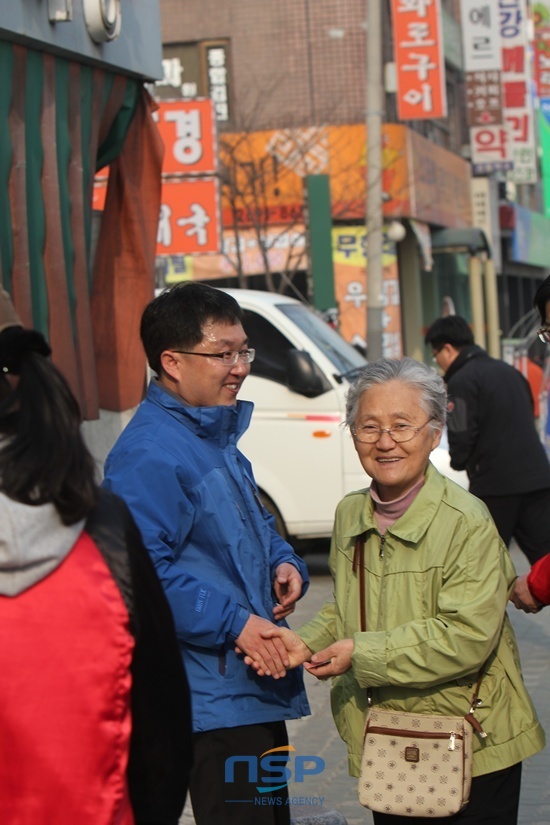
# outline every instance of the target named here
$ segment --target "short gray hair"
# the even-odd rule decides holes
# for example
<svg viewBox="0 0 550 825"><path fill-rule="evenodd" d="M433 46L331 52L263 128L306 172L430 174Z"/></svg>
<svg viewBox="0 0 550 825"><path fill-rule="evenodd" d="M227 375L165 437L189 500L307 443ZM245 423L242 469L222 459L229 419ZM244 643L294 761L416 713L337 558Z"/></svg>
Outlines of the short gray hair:
<svg viewBox="0 0 550 825"><path fill-rule="evenodd" d="M348 391L346 399L346 415L345 424L351 428L354 424L360 399L363 393L375 385L382 384L394 380L398 381L420 390L421 394L420 404L426 413L432 419L443 427L446 421L447 405L447 391L443 380L433 368L411 358L407 357L400 360L382 358L367 365L361 372Z"/></svg>

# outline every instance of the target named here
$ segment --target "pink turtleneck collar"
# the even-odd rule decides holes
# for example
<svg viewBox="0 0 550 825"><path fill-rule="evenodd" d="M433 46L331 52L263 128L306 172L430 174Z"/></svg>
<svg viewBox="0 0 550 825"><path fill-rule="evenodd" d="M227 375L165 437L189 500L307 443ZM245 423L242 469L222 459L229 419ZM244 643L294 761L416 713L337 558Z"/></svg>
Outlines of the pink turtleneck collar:
<svg viewBox="0 0 550 825"><path fill-rule="evenodd" d="M425 482L424 476L420 481L399 498L389 501L382 501L378 494L375 481L373 481L369 491L374 504L374 513L377 525L381 534L385 533L387 529L403 515L412 503Z"/></svg>

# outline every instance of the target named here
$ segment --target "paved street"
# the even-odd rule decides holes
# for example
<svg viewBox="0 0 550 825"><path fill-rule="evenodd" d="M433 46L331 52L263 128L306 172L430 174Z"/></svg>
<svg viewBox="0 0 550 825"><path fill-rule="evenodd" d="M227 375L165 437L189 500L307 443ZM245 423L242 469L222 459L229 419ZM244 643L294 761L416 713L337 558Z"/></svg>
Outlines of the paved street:
<svg viewBox="0 0 550 825"><path fill-rule="evenodd" d="M302 783L292 783L289 796L304 800L323 797L324 808L336 811L344 817L348 825L364 825L372 822L372 815L357 802L357 780L348 776L346 750L333 724L329 700L329 682L321 682L305 673L306 684L312 713L309 717L289 723L290 741L299 753L322 756L327 766L321 775L308 778ZM517 634L525 679L545 730L550 740L550 703L549 698L550 672L550 608L536 615L527 615L510 606L509 613ZM519 825L548 825L550 821L550 747L524 763ZM326 556L309 556L307 560L312 581L308 595L299 605L291 621L292 626L297 627L313 615L331 594L331 580L327 573ZM298 823L320 809L302 804L293 806L293 816ZM519 550L511 550L519 574L526 571L529 566ZM181 825L192 825L194 820L188 805L181 820Z"/></svg>

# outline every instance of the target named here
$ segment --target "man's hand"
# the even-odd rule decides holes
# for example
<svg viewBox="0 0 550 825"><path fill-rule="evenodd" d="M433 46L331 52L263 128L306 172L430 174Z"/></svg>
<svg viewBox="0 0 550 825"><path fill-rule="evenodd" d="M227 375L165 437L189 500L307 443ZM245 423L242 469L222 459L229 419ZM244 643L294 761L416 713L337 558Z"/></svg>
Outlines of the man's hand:
<svg viewBox="0 0 550 825"><path fill-rule="evenodd" d="M354 649L354 643L353 639L346 639L333 643L327 648L314 654L311 659L310 663L304 665L305 669L321 680L344 673L351 668L351 660Z"/></svg>
<svg viewBox="0 0 550 825"><path fill-rule="evenodd" d="M245 663L252 666L260 675L267 675L277 679L286 675L286 668L290 666L290 660L285 645L278 635L273 636L265 635L272 629L277 630L279 629L264 618L251 614L236 642L237 651L245 654Z"/></svg>
<svg viewBox="0 0 550 825"><path fill-rule="evenodd" d="M311 658L312 652L305 644L296 633L288 628L271 625L268 628L262 631L262 637L267 641L278 641L282 643L286 650L287 668L290 669L294 668ZM245 663L253 667L260 676L267 675L258 661L249 656L245 656Z"/></svg>
<svg viewBox="0 0 550 825"><path fill-rule="evenodd" d="M527 582L528 574L524 574L516 579L513 590L510 596L510 601L512 601L517 608L529 613L534 613L539 611L544 606L534 598L529 589Z"/></svg>
<svg viewBox="0 0 550 825"><path fill-rule="evenodd" d="M278 604L274 607L273 612L274 620L279 621L285 618L293 612L295 608L295 604L301 595L303 583L302 577L296 567L292 564L288 562L284 562L277 567L273 586L275 594L278 600Z"/></svg>

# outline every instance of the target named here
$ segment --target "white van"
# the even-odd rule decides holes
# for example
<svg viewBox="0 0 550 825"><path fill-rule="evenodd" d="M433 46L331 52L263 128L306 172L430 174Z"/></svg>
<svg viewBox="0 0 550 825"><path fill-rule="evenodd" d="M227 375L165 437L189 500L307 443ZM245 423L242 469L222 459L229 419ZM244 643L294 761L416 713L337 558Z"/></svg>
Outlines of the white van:
<svg viewBox="0 0 550 825"><path fill-rule="evenodd" d="M257 354L251 371L240 393L240 398L253 401L255 408L250 426L238 446L251 461L264 504L275 515L279 532L295 541L330 536L336 505L347 492L367 486L369 480L361 467L348 430L343 425L345 414L345 396L349 387L366 360L317 314L298 300L268 292L227 289L245 311L244 327ZM432 452L432 460L439 470L467 488L467 475L451 470L447 448L441 447Z"/></svg>

